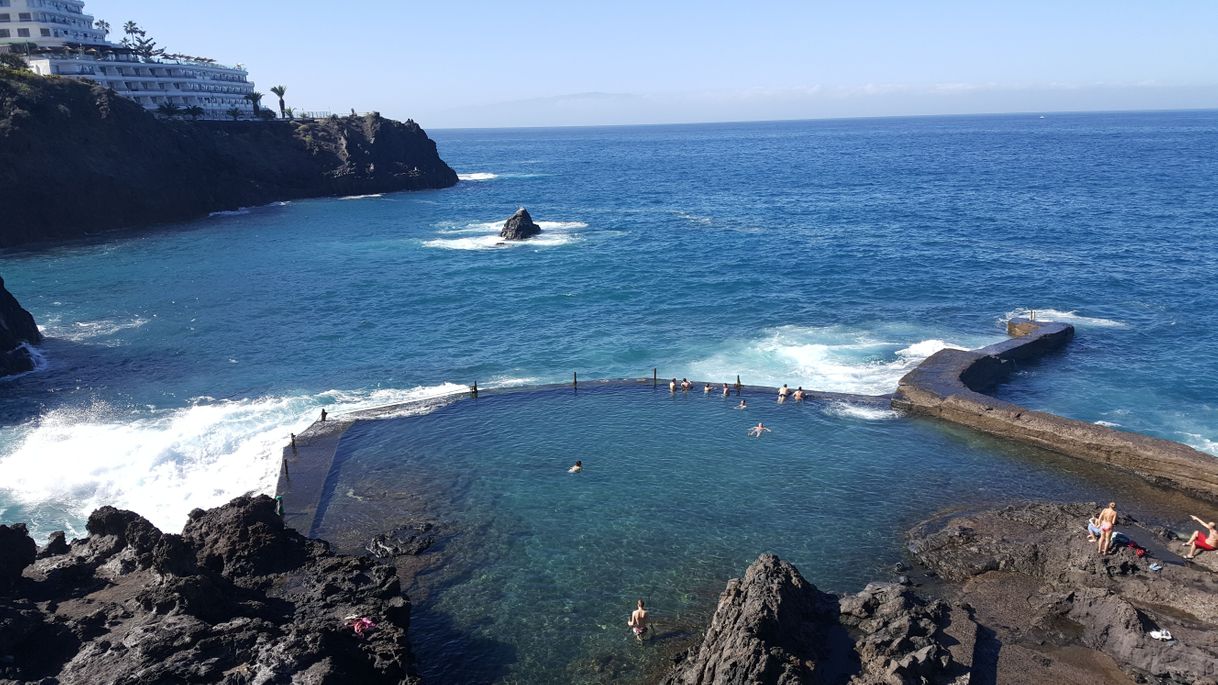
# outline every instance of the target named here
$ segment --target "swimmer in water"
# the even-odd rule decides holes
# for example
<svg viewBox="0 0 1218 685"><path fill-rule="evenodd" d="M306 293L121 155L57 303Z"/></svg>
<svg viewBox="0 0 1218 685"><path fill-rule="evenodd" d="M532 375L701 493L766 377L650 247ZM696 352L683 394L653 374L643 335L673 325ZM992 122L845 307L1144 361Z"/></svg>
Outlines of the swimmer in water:
<svg viewBox="0 0 1218 685"><path fill-rule="evenodd" d="M738 405L737 404L737 409L741 409L742 410L747 408L747 404L745 400L742 399Z"/></svg>
<svg viewBox="0 0 1218 685"><path fill-rule="evenodd" d="M685 378L683 378L681 384L681 391L689 391L692 387L692 383Z"/></svg>
<svg viewBox="0 0 1218 685"><path fill-rule="evenodd" d="M724 383L723 385L722 392L723 397L727 398L730 394L730 389L728 384Z"/></svg>
<svg viewBox="0 0 1218 685"><path fill-rule="evenodd" d="M778 397L777 401L780 403L784 402L787 398L790 392L788 387L785 383L781 388L778 393Z"/></svg>
<svg viewBox="0 0 1218 685"><path fill-rule="evenodd" d="M569 468L568 471L570 473L578 473L582 472L582 460L577 460L574 465Z"/></svg>
<svg viewBox="0 0 1218 685"><path fill-rule="evenodd" d="M802 386L798 387L793 396L796 402L802 402L805 398L805 392L802 388Z"/></svg>
<svg viewBox="0 0 1218 685"><path fill-rule="evenodd" d="M754 427L748 433L750 437L755 437L760 438L764 432L771 432L771 429L767 428L760 422Z"/></svg>
<svg viewBox="0 0 1218 685"><path fill-rule="evenodd" d="M633 611L627 624L632 630L637 640L641 641L648 630L648 612L646 611L644 601L640 598L637 603L637 609Z"/></svg>
<svg viewBox="0 0 1218 685"><path fill-rule="evenodd" d="M677 382L675 378L670 381L669 388L670 392L675 394L677 387Z"/></svg>
<svg viewBox="0 0 1218 685"><path fill-rule="evenodd" d="M712 391L712 387L708 382L704 387L704 394L710 394Z"/></svg>

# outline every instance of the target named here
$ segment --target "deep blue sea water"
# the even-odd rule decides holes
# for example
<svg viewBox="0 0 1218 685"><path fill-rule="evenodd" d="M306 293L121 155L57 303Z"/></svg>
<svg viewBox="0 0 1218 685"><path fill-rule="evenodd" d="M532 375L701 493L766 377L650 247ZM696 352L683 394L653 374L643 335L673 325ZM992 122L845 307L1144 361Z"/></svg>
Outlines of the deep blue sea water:
<svg viewBox="0 0 1218 685"><path fill-rule="evenodd" d="M358 198L305 200L237 211L151 231L108 235L66 246L0 252L0 274L49 335L40 372L0 382L0 521L29 521L39 537L60 528L79 533L90 509L105 503L136 509L169 531L179 528L191 507L216 505L241 492L273 488L279 448L324 406L339 412L480 385L517 385L582 378L672 375L872 393L889 392L904 372L944 344L971 347L1001 339L1006 316L1026 310L1077 324L1078 338L1067 352L1024 370L1000 395L1032 406L1178 440L1218 454L1217 362L1211 337L1218 328L1218 112L982 116L607 128L433 131L443 157L467 179L453 189ZM536 242L496 247L494 229L521 204L547 229ZM905 419L856 412L837 421L868 421L916 441ZM857 430L856 453L885 448ZM733 567L757 552L734 549ZM845 588L846 577L817 581Z"/></svg>

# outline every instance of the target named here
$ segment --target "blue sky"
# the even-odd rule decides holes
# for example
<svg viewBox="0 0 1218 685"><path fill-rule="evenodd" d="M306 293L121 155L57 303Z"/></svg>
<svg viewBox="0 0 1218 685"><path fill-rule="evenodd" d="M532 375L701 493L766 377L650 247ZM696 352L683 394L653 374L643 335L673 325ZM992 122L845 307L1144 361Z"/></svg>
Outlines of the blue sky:
<svg viewBox="0 0 1218 685"><path fill-rule="evenodd" d="M280 82L288 87L288 104L300 110L377 110L396 118L413 117L426 127L622 124L956 113L1218 107L1218 1L1160 2L816 2L812 1L668 2L411 1L217 0L202 1L88 0L86 10L117 28L127 19L137 20L164 48L245 65L261 92Z"/></svg>

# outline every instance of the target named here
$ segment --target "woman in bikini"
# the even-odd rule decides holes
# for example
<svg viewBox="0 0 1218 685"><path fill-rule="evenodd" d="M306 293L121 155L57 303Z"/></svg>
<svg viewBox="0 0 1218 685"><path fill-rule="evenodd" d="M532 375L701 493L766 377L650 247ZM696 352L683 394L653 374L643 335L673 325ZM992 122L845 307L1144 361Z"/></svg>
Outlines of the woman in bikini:
<svg viewBox="0 0 1218 685"><path fill-rule="evenodd" d="M637 640L641 641L648 630L648 613L645 608L644 600L639 599L637 603L637 609L633 611L627 625L631 628Z"/></svg>
<svg viewBox="0 0 1218 685"><path fill-rule="evenodd" d="M1097 541L1097 551L1099 555L1103 555L1107 554L1111 545L1111 541L1113 530L1118 517L1117 515L1115 502L1110 502L1107 508L1101 511L1098 517L1098 522L1100 530L1100 534Z"/></svg>
<svg viewBox="0 0 1218 685"><path fill-rule="evenodd" d="M1189 552L1185 558L1192 559L1197 555L1199 550L1204 551L1214 551L1218 550L1218 528L1215 527L1215 522L1207 522L1196 516L1191 516L1191 518L1199 523L1207 529L1208 532L1194 531L1188 540L1182 544L1189 547Z"/></svg>

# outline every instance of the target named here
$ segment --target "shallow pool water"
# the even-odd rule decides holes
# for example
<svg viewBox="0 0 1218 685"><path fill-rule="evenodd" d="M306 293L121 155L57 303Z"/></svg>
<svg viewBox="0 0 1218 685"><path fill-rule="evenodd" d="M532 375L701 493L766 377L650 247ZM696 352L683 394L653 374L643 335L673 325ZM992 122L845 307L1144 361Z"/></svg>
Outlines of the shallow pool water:
<svg viewBox="0 0 1218 685"><path fill-rule="evenodd" d="M1017 498L1152 500L1144 487L1069 459L1005 445L968 431L839 404L778 404L769 396L745 393L750 407L736 410L739 399L638 387L608 386L499 394L453 403L424 416L357 423L341 442L318 534L348 551L397 522L421 517L439 522L441 543L420 558L402 560L419 574L409 592L415 604L412 638L425 674L435 682L615 682L645 679L703 627L727 578L737 576L760 552L774 552L793 563L820 588L845 592L891 576L890 567L902 557L902 533L913 523L944 507L984 505ZM654 641L638 646L624 625L637 598L646 599L658 625ZM758 439L746 434L759 420L772 430ZM577 475L566 471L579 458L586 468Z"/></svg>

